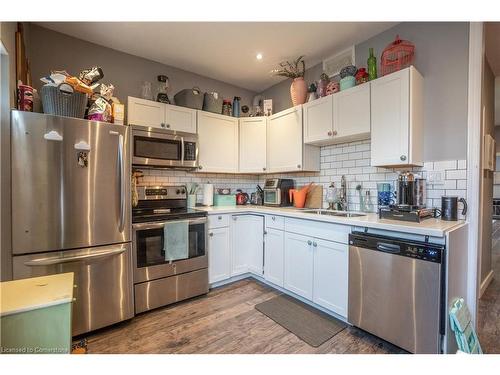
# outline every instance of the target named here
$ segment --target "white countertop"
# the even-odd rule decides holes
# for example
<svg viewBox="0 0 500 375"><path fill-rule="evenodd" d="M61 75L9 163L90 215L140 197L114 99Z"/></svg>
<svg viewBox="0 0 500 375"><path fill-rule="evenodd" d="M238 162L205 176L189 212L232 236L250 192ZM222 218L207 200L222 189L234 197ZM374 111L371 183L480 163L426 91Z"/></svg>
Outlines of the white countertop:
<svg viewBox="0 0 500 375"><path fill-rule="evenodd" d="M463 220L455 221L445 221L433 218L426 219L419 223L383 219L379 219L378 214L372 213L367 213L366 216L354 217L344 217L306 213L302 209L298 209L293 207L271 207L263 206L245 205L243 206L197 207L195 209L206 211L209 215L216 214L252 213L263 214L270 214L295 218L342 224L352 226L356 226L380 229L422 235L426 235L436 237L444 237L446 233L461 226L465 223Z"/></svg>
<svg viewBox="0 0 500 375"><path fill-rule="evenodd" d="M0 316L4 316L71 302L73 298L74 278L74 273L67 273L2 282L0 284Z"/></svg>

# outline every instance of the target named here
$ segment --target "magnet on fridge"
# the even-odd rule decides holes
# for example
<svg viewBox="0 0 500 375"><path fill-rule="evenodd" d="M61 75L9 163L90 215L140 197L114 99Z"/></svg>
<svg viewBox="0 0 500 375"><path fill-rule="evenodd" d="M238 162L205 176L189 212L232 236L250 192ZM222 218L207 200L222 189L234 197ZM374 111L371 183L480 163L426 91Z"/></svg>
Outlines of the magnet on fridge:
<svg viewBox="0 0 500 375"><path fill-rule="evenodd" d="M44 135L44 139L54 141L62 141L63 139L63 138L57 131L53 130L45 134Z"/></svg>
<svg viewBox="0 0 500 375"><path fill-rule="evenodd" d="M77 150L82 151L90 151L90 146L87 142L83 141L81 141L79 142L74 144L74 148Z"/></svg>

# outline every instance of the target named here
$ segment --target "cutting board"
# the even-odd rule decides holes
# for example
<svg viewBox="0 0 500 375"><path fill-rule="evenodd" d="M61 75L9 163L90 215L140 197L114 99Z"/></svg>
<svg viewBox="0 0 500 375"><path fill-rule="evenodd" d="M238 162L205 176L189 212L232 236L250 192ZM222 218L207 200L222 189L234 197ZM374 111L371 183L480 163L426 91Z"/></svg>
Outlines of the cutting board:
<svg viewBox="0 0 500 375"><path fill-rule="evenodd" d="M322 208L323 198L323 187L324 186L320 185L313 184L310 189L306 197L305 207L308 208Z"/></svg>

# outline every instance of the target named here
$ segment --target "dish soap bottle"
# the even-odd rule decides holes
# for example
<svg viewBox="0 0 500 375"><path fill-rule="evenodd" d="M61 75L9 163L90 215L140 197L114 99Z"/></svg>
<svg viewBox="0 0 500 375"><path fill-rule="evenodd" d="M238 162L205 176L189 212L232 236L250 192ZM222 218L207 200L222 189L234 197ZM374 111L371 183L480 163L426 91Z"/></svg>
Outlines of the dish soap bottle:
<svg viewBox="0 0 500 375"><path fill-rule="evenodd" d="M367 61L368 69L368 78L369 80L373 80L377 78L377 61L375 56L374 55L373 48L369 48L369 57Z"/></svg>

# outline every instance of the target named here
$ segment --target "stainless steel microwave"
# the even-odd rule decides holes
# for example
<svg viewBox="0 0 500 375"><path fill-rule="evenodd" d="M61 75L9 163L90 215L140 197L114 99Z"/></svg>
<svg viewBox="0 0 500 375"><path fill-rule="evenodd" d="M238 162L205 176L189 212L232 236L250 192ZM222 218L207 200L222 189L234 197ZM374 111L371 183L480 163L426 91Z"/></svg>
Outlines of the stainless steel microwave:
<svg viewBox="0 0 500 375"><path fill-rule="evenodd" d="M198 136L195 134L134 125L132 127L132 140L131 144L132 150L132 165L143 167L178 168L183 169L194 169L198 167Z"/></svg>

